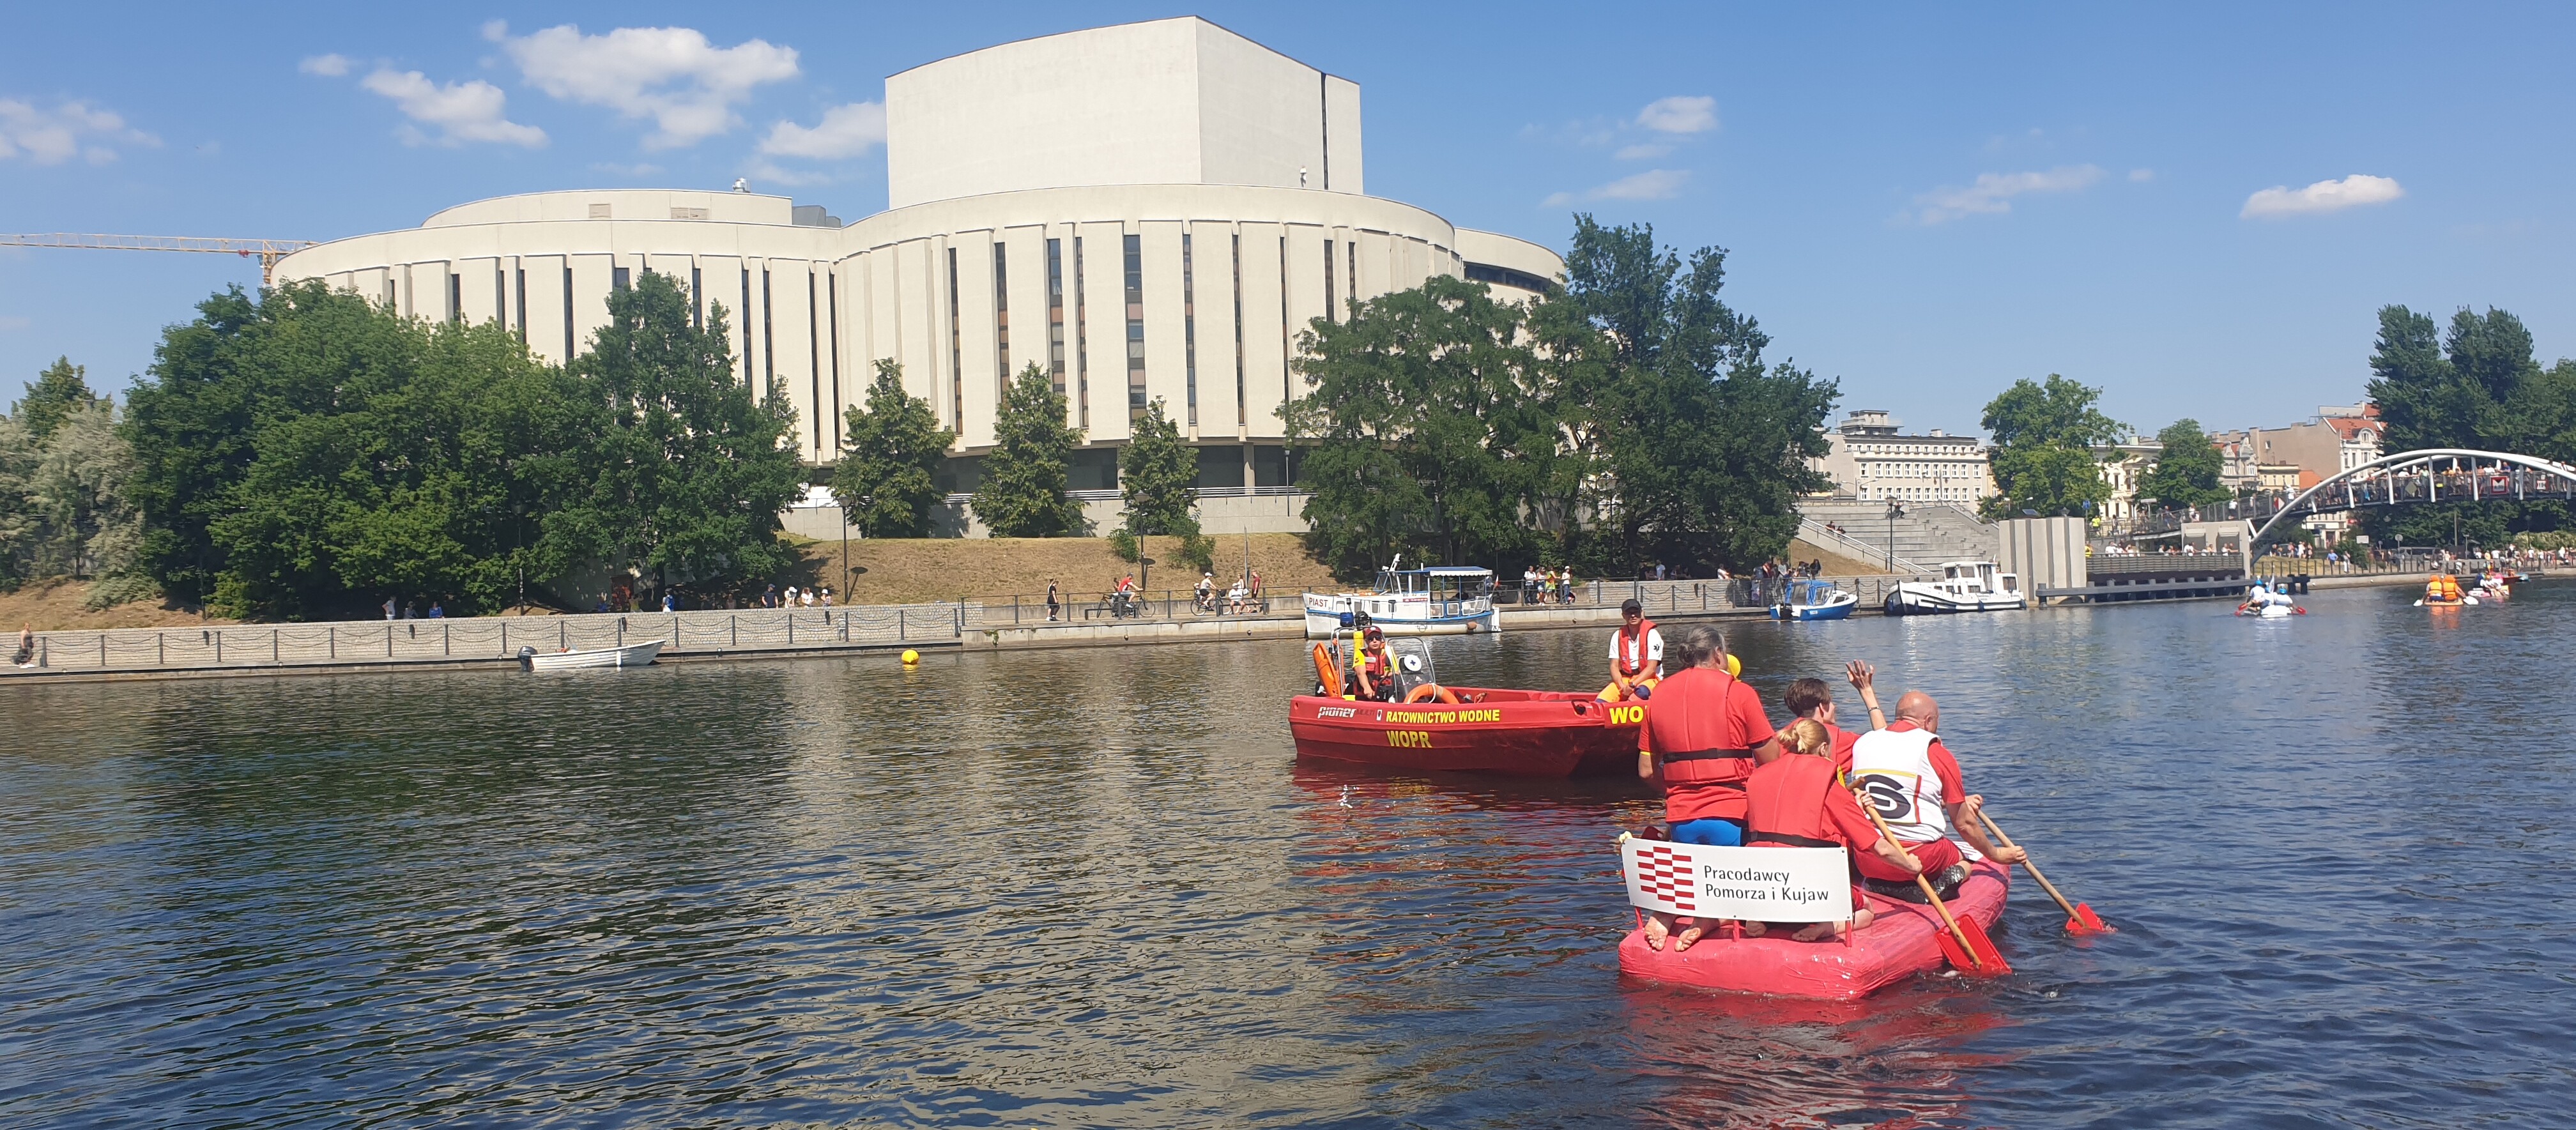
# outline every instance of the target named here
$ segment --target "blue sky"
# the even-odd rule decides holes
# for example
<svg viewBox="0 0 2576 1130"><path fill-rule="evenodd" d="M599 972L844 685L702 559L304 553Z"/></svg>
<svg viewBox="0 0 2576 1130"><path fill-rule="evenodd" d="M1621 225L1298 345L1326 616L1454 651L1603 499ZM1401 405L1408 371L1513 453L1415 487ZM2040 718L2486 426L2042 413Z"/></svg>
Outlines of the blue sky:
<svg viewBox="0 0 2576 1130"><path fill-rule="evenodd" d="M2014 379L2056 372L2105 388L2111 413L2148 431L2186 415L2212 427L2286 423L2360 395L2378 306L2509 308L2533 327L2544 363L2575 352L2576 8L2563 5L1489 6L1365 5L625 5L20 5L0 46L0 230L326 239L409 226L445 205L506 193L600 186L726 187L737 175L854 219L884 206L885 173L868 114L887 73L997 41L1194 12L1363 86L1368 190L1483 227L1562 246L1576 208L1610 222L1649 222L1665 242L1730 248L1729 300L1772 334L1774 352L1842 381L1845 408L1888 407L1913 426L1974 431L1981 404ZM89 366L93 385L118 389L147 364L159 331L224 283L256 284L256 264L221 256L0 249L0 397L60 353Z"/></svg>

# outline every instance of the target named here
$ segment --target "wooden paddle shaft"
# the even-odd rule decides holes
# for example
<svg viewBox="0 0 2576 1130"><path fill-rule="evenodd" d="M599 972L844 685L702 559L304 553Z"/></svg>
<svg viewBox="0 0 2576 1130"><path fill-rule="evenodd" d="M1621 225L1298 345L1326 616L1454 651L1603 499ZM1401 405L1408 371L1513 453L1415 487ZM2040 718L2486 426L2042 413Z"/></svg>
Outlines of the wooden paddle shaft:
<svg viewBox="0 0 2576 1130"><path fill-rule="evenodd" d="M1937 893L1929 878L1918 871L1914 877L1920 889L1973 965L1982 968L1982 961L1963 929ZM1888 826L1872 805L1862 803L1862 808L1882 835L1892 842L1897 842Z"/></svg>
<svg viewBox="0 0 2576 1130"><path fill-rule="evenodd" d="M2071 919L2079 917L2074 905L2049 881L2025 852L2022 865ZM1980 806L1978 817L2005 847L2018 847L2013 841Z"/></svg>

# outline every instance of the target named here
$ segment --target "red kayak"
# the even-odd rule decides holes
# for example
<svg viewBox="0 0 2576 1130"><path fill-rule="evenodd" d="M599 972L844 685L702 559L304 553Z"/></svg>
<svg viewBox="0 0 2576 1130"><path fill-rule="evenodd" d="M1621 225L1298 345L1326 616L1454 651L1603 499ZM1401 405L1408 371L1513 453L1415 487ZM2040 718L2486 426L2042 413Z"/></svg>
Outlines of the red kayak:
<svg viewBox="0 0 2576 1130"><path fill-rule="evenodd" d="M1414 770L1500 773L1515 776L1562 778L1581 773L1634 772L1638 735L1645 708L1643 703L1603 703L1591 692L1559 692L1453 687L1447 689L1459 702L1384 703L1311 695L1291 699L1291 731L1299 756Z"/></svg>
<svg viewBox="0 0 2576 1130"><path fill-rule="evenodd" d="M1915 974L1939 969L1945 964L1936 936L1943 928L1931 906L1888 899L1873 893L1867 897L1875 921L1843 942L1798 942L1787 939L1792 930L1776 927L1765 937L1735 940L1716 930L1684 952L1648 948L1641 929L1630 931L1618 947L1621 972L1661 982L1729 991L1826 1000L1855 1000ZM2010 880L2009 870L1989 859L1976 863L1955 898L1946 902L1952 913L1991 929L2002 914Z"/></svg>

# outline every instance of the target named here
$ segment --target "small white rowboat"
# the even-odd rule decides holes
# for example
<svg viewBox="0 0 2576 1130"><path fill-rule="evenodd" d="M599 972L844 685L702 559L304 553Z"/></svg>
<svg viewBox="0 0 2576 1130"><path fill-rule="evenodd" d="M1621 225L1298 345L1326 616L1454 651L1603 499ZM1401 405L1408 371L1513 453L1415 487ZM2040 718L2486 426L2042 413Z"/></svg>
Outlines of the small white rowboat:
<svg viewBox="0 0 2576 1130"><path fill-rule="evenodd" d="M609 648L570 650L547 653L523 648L519 656L523 669L531 671L546 671L588 668L611 668L638 667L652 664L666 641L655 640L636 644Z"/></svg>

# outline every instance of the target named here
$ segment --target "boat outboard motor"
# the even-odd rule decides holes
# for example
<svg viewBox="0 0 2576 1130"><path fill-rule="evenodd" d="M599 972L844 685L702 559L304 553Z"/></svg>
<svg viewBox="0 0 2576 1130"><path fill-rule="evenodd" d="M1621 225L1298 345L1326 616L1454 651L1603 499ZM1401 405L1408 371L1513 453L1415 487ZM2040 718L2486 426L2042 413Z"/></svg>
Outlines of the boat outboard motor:
<svg viewBox="0 0 2576 1130"><path fill-rule="evenodd" d="M524 671L533 671L533 659L537 652L532 646L523 645L516 655Z"/></svg>

